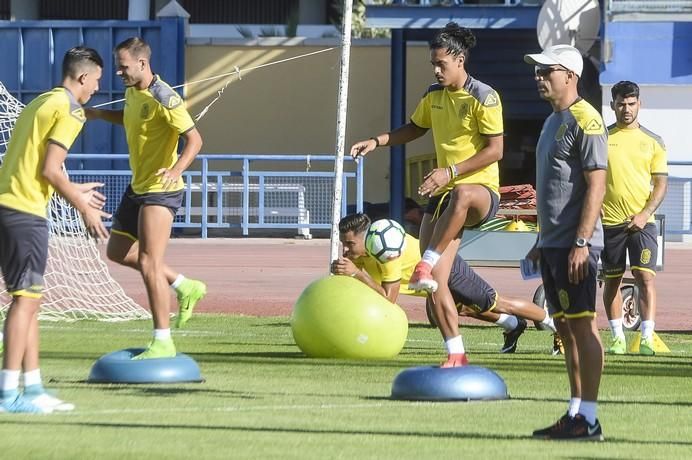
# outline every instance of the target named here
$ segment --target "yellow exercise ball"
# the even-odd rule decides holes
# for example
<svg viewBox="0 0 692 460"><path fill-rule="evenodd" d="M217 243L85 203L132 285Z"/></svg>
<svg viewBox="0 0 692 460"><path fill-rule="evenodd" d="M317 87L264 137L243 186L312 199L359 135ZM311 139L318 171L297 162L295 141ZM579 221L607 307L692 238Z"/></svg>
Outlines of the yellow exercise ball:
<svg viewBox="0 0 692 460"><path fill-rule="evenodd" d="M365 359L388 359L397 356L405 344L408 331L408 320L403 310L361 282L350 277L337 275L320 278L307 286L295 303L291 318L291 328L296 345L309 357L322 358Z"/></svg>

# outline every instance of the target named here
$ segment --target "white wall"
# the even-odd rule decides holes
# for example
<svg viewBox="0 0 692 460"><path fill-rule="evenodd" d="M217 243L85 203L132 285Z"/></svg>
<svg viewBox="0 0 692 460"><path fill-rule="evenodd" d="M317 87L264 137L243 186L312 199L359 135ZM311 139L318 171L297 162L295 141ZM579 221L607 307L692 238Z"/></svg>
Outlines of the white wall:
<svg viewBox="0 0 692 460"><path fill-rule="evenodd" d="M692 132L692 86L675 85L663 86L644 85L640 87L642 106L639 116L640 123L663 138L667 151L669 161L692 161L692 144L689 139ZM607 126L616 121L609 104L612 99L610 91L611 86L602 86L603 102L602 113ZM670 176L692 177L692 167L679 166L670 168Z"/></svg>

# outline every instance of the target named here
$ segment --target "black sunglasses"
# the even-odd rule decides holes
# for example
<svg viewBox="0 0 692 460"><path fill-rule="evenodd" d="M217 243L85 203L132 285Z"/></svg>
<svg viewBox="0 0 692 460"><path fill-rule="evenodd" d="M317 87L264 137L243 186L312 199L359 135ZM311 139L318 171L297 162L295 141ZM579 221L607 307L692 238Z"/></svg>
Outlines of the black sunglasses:
<svg viewBox="0 0 692 460"><path fill-rule="evenodd" d="M535 71L535 75L544 78L548 77L551 73L556 72L563 71L567 72L570 70L563 68L557 68L546 66L535 66L534 71Z"/></svg>

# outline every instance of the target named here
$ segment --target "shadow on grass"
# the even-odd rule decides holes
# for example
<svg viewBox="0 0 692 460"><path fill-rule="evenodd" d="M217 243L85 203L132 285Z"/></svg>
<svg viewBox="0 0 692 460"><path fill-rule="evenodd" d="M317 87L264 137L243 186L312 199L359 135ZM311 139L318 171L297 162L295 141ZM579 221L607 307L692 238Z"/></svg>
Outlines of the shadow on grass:
<svg viewBox="0 0 692 460"><path fill-rule="evenodd" d="M622 406L633 405L667 406L676 407L692 407L692 402L688 401L666 401L644 400L628 401L618 400L600 399L599 397L598 404L601 405L624 405ZM532 402L553 402L564 403L566 398L554 398L532 397L512 397L511 399L515 401Z"/></svg>
<svg viewBox="0 0 692 460"><path fill-rule="evenodd" d="M63 418L54 422L43 419L34 418L30 420L0 420L0 425L53 425L83 427L101 429L134 429L138 431L159 429L168 432L172 429L181 430L222 431L245 433L261 433L322 435L366 436L370 438L374 436L434 439L448 438L457 440L462 439L494 440L499 441L522 441L531 440L537 442L548 442L553 446L557 446L553 441L535 440L530 435L519 435L483 432L449 431L418 432L414 431L321 429L300 428L292 427L251 427L239 425L158 424L148 423L87 422L67 421ZM692 446L692 440L668 440L664 439L653 441L629 438L606 437L609 445L613 443L623 443L629 446L636 445Z"/></svg>

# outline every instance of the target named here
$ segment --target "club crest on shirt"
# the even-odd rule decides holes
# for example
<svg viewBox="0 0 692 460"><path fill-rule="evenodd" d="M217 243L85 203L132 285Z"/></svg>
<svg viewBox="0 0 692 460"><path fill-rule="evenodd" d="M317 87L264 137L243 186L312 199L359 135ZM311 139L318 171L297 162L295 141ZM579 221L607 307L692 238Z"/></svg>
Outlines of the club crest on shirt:
<svg viewBox="0 0 692 460"><path fill-rule="evenodd" d="M650 153L651 151L651 147L650 143L643 141L641 141L640 144L640 152L645 153Z"/></svg>
<svg viewBox="0 0 692 460"><path fill-rule="evenodd" d="M461 118L465 118L469 111L469 107L467 103L463 103L460 105L459 112L459 117Z"/></svg>
<svg viewBox="0 0 692 460"><path fill-rule="evenodd" d="M555 141L560 141L563 139L568 127L567 124L563 123L559 127L556 132L555 137Z"/></svg>
<svg viewBox="0 0 692 460"><path fill-rule="evenodd" d="M149 104L146 103L142 105L140 113L140 117L143 119L147 119L149 117L150 113L150 108Z"/></svg>

